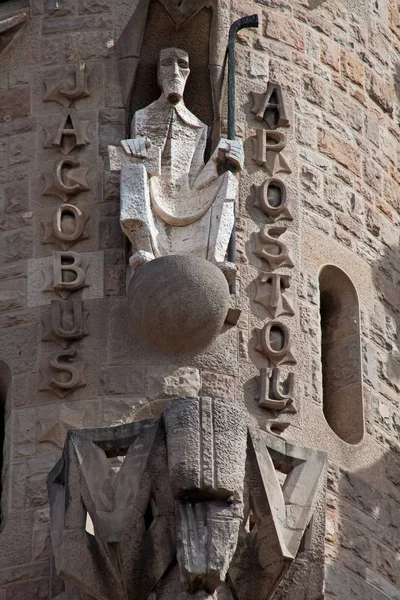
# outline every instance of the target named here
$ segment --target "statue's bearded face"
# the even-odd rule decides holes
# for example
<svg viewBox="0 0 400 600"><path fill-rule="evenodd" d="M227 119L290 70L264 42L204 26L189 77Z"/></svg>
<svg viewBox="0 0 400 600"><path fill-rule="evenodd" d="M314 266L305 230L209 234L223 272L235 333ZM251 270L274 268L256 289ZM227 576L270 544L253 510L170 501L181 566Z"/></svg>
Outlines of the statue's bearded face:
<svg viewBox="0 0 400 600"><path fill-rule="evenodd" d="M158 66L158 82L165 96L172 102L177 102L182 98L187 79L190 72L188 54L182 50L174 48L161 49Z"/></svg>

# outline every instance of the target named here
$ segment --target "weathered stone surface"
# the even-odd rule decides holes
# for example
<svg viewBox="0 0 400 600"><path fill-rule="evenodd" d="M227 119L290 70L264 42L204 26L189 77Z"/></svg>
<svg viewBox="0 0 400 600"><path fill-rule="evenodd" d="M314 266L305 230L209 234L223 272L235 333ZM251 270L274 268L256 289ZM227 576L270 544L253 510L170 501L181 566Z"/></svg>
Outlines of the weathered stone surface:
<svg viewBox="0 0 400 600"><path fill-rule="evenodd" d="M0 311L11 311L26 306L26 279L13 279L15 280L3 281L0 282Z"/></svg>
<svg viewBox="0 0 400 600"><path fill-rule="evenodd" d="M146 375L146 397L151 399L176 397L183 396L195 396L199 393L201 385L200 372L197 368L183 367L174 369L173 367L163 368L159 367L148 367Z"/></svg>
<svg viewBox="0 0 400 600"><path fill-rule="evenodd" d="M355 83L361 86L364 86L365 71L364 64L359 60L351 54L345 50L341 50L341 63L342 71L346 77Z"/></svg>
<svg viewBox="0 0 400 600"><path fill-rule="evenodd" d="M131 280L128 291L128 299L129 321L134 332L146 342L170 354L186 352L193 355L210 344L220 331L226 317L229 306L229 290L227 282L221 271L214 265L203 259L181 256L168 256L151 261L143 266Z"/></svg>
<svg viewBox="0 0 400 600"><path fill-rule="evenodd" d="M330 40L322 38L321 41L321 61L336 71L340 71L340 47L336 44Z"/></svg>
<svg viewBox="0 0 400 600"><path fill-rule="evenodd" d="M320 151L347 168L356 175L360 175L361 165L360 156L358 151L355 147L351 145L345 140L333 134L326 130L319 130L318 145Z"/></svg>
<svg viewBox="0 0 400 600"><path fill-rule="evenodd" d="M29 87L23 87L0 92L0 121L5 122L9 122L15 119L29 116L30 110L30 91Z"/></svg>
<svg viewBox="0 0 400 600"><path fill-rule="evenodd" d="M91 13L107 12L110 10L110 6L108 0L80 0L81 10L84 12Z"/></svg>
<svg viewBox="0 0 400 600"><path fill-rule="evenodd" d="M236 381L235 377L210 371L203 370L201 374L201 394L205 396L232 399L235 397L236 385Z"/></svg>
<svg viewBox="0 0 400 600"><path fill-rule="evenodd" d="M5 186L4 191L4 209L5 213L10 213L27 211L29 202L29 194L28 183L25 179L21 181L11 183Z"/></svg>
<svg viewBox="0 0 400 600"><path fill-rule="evenodd" d="M2 569L0 577L3 585L7 585L14 582L32 579L46 579L48 565L47 567L46 561L38 561L35 563L29 563L25 565L16 567L11 567L7 569Z"/></svg>
<svg viewBox="0 0 400 600"><path fill-rule="evenodd" d="M276 591L273 600L314 600L325 595L331 600L385 600L398 597L399 504L400 380L398 328L399 300L399 220L400 198L398 108L400 73L398 62L400 12L397 0L245 0L194 2L187 0L29 0L0 1L0 357L13 372L6 399L4 370L0 367L0 407L6 401L6 438L2 468L0 556L0 600L40 599L80 600L81 593L57 580L45 535L46 478L70 427L109 427L162 417L166 404L176 396L209 396L246 406L249 422L273 430L276 436L327 451L331 465L328 497L318 496L312 524L307 529L298 555ZM126 289L131 275L126 244L119 226L120 172L110 173L106 147L115 142L120 163L147 161L127 154L118 142L129 135L130 117L157 98L156 62L160 47L180 46L189 51L192 71L185 90L186 113L180 101L171 128L155 119L155 132L164 131L161 143L142 129L155 148L166 143L162 178L169 182L168 145L179 158L170 165L193 175L183 136L193 132L184 119L195 113L210 127L205 163L226 131L226 85L221 86L229 25L236 19L257 12L261 27L238 32L236 50L236 137L244 140L246 163L240 177L240 193L236 196L236 177L220 196L235 199L238 262L236 296L242 311L236 326L226 323L212 344L193 357L187 351L173 357L147 345L127 328ZM143 493L130 514L137 527L127 530L122 552L134 552L131 572L142 572L128 594L148 600L187 596L176 559L177 515L169 494L167 459L155 476L151 459L136 489ZM268 470L269 494L264 493L251 449L245 490L245 523L240 526L238 556L249 554L237 579L232 571L215 592L195 592L220 600L267 595L280 565L279 544L295 521L294 503L289 505L277 536L269 509L290 477L290 468L276 448L268 451L287 471L276 476ZM89 217L83 233L69 249L81 256L90 286L73 290L68 301L81 302L90 313L86 335L66 338L44 334L40 324L56 295L47 291L39 269L29 271L29 300L27 296L28 261L41 261L64 247L43 242L42 225L66 210L66 202ZM321 269L328 264L341 268L355 285L362 315L345 309L343 319L335 313L326 329L332 375L325 383L321 366ZM68 348L84 361L86 385L60 400L53 390L41 391L40 366ZM254 333L273 318L289 327L297 364L267 367L267 356L254 350ZM203 542L204 521L223 550L224 519L234 507L217 511L210 504L179 512L180 524L194 534L185 547L198 549ZM266 179L270 167L291 205L285 233L261 244L267 259L288 251L293 264L274 267L254 253L255 239L288 216ZM82 123L88 122L87 143L64 154L76 137L63 134L59 147L55 135L69 110L76 118L76 134L84 134ZM256 99L283 106L291 127L277 127L275 140L266 134L278 123L260 105L254 114L252 91ZM135 446L136 462L117 476L123 457L112 458L110 480L125 479L114 499L140 467L142 447ZM88 581L106 581L107 591L90 591L107 599L119 594L109 560ZM178 187L170 214L186 217L191 205ZM209 228L194 228L185 245L205 249ZM91 561L75 550L68 556L78 561L71 574L90 572ZM87 450L81 451L103 492L102 469ZM66 300L58 297L64 333L73 322ZM167 497L171 544L165 539L166 520L155 533ZM358 365L349 336L362 342L362 366ZM351 444L349 440L365 420L364 440ZM218 231L227 239L233 213L229 214ZM57 129L47 149L43 125ZM268 98L267 86L279 86L283 97ZM83 548L94 547L97 541L82 531ZM157 571L153 590L140 586ZM262 374L260 406L256 400L258 372ZM338 303L343 307L343 292L335 279ZM185 228L175 227L180 249ZM276 423L291 422L285 433L276 429ZM218 568L224 569L229 550L222 553ZM57 371L51 374L59 382L70 374ZM298 414L291 413L287 396L292 396ZM273 152L272 144L285 144L283 152ZM154 475L153 497L146 482ZM160 164L155 150L150 168ZM165 226L165 246L169 245L169 225ZM198 299L192 315L203 307ZM329 392L334 408L329 414Z"/></svg>
<svg viewBox="0 0 400 600"><path fill-rule="evenodd" d="M62 0L59 2L55 0L44 0L44 11L46 16L50 16L55 15L59 17L63 17L75 12L75 7L76 3L72 2L70 5L67 0Z"/></svg>
<svg viewBox="0 0 400 600"><path fill-rule="evenodd" d="M21 118L11 122L7 123L0 124L0 137L6 137L35 130L36 124L36 120L32 118Z"/></svg>
<svg viewBox="0 0 400 600"><path fill-rule="evenodd" d="M100 221L99 226L99 232L101 243L101 249L114 248L121 247L123 236L119 223L118 219L112 219L111 218Z"/></svg>
<svg viewBox="0 0 400 600"><path fill-rule="evenodd" d="M0 559L0 569L6 569L13 568L14 573L13 580L18 580L24 572L26 567L21 569L21 565L27 565L31 560L31 546L33 522L33 516L31 511L20 511L15 513L9 513L7 516L7 521L2 532L3 544ZM3 580L8 584L7 576Z"/></svg>
<svg viewBox="0 0 400 600"><path fill-rule="evenodd" d="M0 55L3 53L24 27L28 19L28 14L25 12L21 12L18 14L6 13L7 18L3 18L0 22Z"/></svg>
<svg viewBox="0 0 400 600"><path fill-rule="evenodd" d="M28 306L38 306L48 304L54 299L60 298L54 291L47 291L43 288L53 285L53 257L45 257L47 258L30 259L28 262ZM84 281L84 288L82 291L82 299L102 298L104 294L104 263L103 252L82 253L78 255L84 269L86 269Z"/></svg>
<svg viewBox="0 0 400 600"><path fill-rule="evenodd" d="M151 418L153 415L148 402L141 397L133 398L129 396L123 396L119 397L111 396L105 398L103 410L103 421L102 425L105 427L110 427L133 422L133 421Z"/></svg>
<svg viewBox="0 0 400 600"><path fill-rule="evenodd" d="M85 420L91 408L91 403L87 402L85 407L79 407L78 409L71 403L68 405L65 404L54 407L50 406L46 406L44 411L40 406L38 409L38 418L37 422L38 440L40 444L50 444L62 450L69 430L72 429L82 429Z"/></svg>
<svg viewBox="0 0 400 600"><path fill-rule="evenodd" d="M47 504L48 498L46 483L46 476L44 473L40 475L33 475L27 479L27 494L26 499L28 507L35 507Z"/></svg>
<svg viewBox="0 0 400 600"><path fill-rule="evenodd" d="M34 560L40 560L50 555L50 532L49 528L50 512L49 507L37 509L34 514L33 534L32 543L32 554Z"/></svg>
<svg viewBox="0 0 400 600"><path fill-rule="evenodd" d="M13 420L14 420L14 433L16 442L15 447L15 456L20 457L31 456L35 454L36 448L36 430L35 426L36 416L36 409L32 408L22 409L15 412Z"/></svg>
<svg viewBox="0 0 400 600"><path fill-rule="evenodd" d="M369 94L373 101L377 103L382 110L387 113L392 114L393 108L393 90L391 86L374 73L370 72L367 76L366 84L366 88Z"/></svg>
<svg viewBox="0 0 400 600"><path fill-rule="evenodd" d="M2 257L2 262L15 262L30 257L32 250L33 232L30 230L26 231L20 231L4 236L1 241Z"/></svg>
<svg viewBox="0 0 400 600"><path fill-rule="evenodd" d="M104 391L108 394L120 395L121 394L140 395L144 396L145 387L144 386L144 370L139 368L132 368L124 366L114 366L110 367L103 367L101 370L101 375Z"/></svg>
<svg viewBox="0 0 400 600"><path fill-rule="evenodd" d="M303 50L305 46L305 32L303 26L294 20L283 16L279 13L275 13L270 10L266 16L264 35L280 41L298 50Z"/></svg>
<svg viewBox="0 0 400 600"><path fill-rule="evenodd" d="M242 410L228 400L219 400L207 398L181 398L170 401L164 412L167 434L170 480L175 497L184 497L192 491L194 499L208 496L223 499L230 498L241 499L243 491L244 463L246 440L246 427Z"/></svg>
<svg viewBox="0 0 400 600"><path fill-rule="evenodd" d="M104 268L104 292L106 296L125 296L126 290L126 269L125 265L108 265L106 264Z"/></svg>
<svg viewBox="0 0 400 600"><path fill-rule="evenodd" d="M327 84L322 78L314 77L306 74L303 78L303 90L305 98L310 102L324 108L326 108L328 98L327 89Z"/></svg>
<svg viewBox="0 0 400 600"><path fill-rule="evenodd" d="M10 141L9 148L9 165L15 165L23 163L27 163L31 161L33 156L34 141L34 137L32 134L28 134L25 136L19 136L18 139Z"/></svg>
<svg viewBox="0 0 400 600"><path fill-rule="evenodd" d="M18 600L44 600L48 599L49 589L48 579L40 579L38 580L34 580L15 583L7 586L6 590L7 598Z"/></svg>
<svg viewBox="0 0 400 600"><path fill-rule="evenodd" d="M163 5L174 20L177 28L181 27L184 23L192 17L200 10L204 7L208 5L208 0L196 0L189 2L187 0L182 2L178 2L175 0L161 0Z"/></svg>

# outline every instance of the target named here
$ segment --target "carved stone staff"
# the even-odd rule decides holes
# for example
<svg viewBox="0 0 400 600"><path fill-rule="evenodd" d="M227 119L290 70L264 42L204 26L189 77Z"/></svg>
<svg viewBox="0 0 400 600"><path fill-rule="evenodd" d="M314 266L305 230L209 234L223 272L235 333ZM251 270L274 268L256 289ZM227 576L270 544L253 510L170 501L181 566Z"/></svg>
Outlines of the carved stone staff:
<svg viewBox="0 0 400 600"><path fill-rule="evenodd" d="M235 140L235 45L237 32L243 28L254 27L258 27L259 22L257 13L239 19L232 24L229 31L228 44L228 139ZM228 248L228 261L236 264L236 247L235 224L234 224ZM234 282L230 287L231 294L236 294L236 285Z"/></svg>

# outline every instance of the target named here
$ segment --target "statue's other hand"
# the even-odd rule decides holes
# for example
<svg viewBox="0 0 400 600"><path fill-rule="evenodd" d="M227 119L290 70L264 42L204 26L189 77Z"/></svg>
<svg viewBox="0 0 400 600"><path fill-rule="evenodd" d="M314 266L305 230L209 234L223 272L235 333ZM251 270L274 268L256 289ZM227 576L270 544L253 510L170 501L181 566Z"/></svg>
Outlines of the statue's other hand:
<svg viewBox="0 0 400 600"><path fill-rule="evenodd" d="M243 169L244 163L244 157L243 142L240 140L229 140L223 137L218 144L218 160L222 163L227 167L234 166L235 171L239 171Z"/></svg>
<svg viewBox="0 0 400 600"><path fill-rule="evenodd" d="M148 152L151 145L150 140L146 137L139 137L137 138L129 139L121 141L121 144L127 154L136 158L147 158Z"/></svg>

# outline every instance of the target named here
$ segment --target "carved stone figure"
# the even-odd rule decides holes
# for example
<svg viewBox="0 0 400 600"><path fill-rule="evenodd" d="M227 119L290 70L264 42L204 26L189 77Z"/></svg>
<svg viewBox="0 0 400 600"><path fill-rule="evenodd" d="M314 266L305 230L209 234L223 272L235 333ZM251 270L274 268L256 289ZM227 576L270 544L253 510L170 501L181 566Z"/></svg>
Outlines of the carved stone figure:
<svg viewBox="0 0 400 600"><path fill-rule="evenodd" d="M203 93L197 101L195 97L196 93L187 90L195 107L194 111L204 122L213 123L213 135L216 133L215 142L219 141L217 132L220 128L220 102L222 90L223 73L226 65L224 60L230 20L230 4L207 0L139 0L127 6L125 25L115 45L122 99L127 110L134 106L131 114L154 100L156 96L148 96L144 88L148 86L147 74L153 60L153 45L149 40L157 35L155 52L165 47L172 45L171 40L177 37L173 32L179 32L178 36L179 42L190 54L196 52L196 57L193 63L199 67L197 84L200 80ZM191 35L193 31L197 32L196 36Z"/></svg>
<svg viewBox="0 0 400 600"><path fill-rule="evenodd" d="M273 367L272 369L260 368L259 385L260 390L257 399L259 400L258 405L263 408L279 411L285 409L287 405L293 403L294 387L294 373L290 372L285 380L281 381L281 369L277 367ZM297 411L293 409L295 413Z"/></svg>
<svg viewBox="0 0 400 600"><path fill-rule="evenodd" d="M173 597L183 600L194 594L196 598L219 600L269 600L298 552L302 538L313 514L323 482L326 458L322 452L300 448L270 434L249 427L243 409L230 400L204 397L182 397L172 399L166 406L162 417L107 429L78 430L69 432L62 457L48 477L51 507L51 536L57 574L95 600L162 600ZM118 456L125 458L116 473L109 460ZM287 476L281 488L277 470ZM88 514L92 523L91 534L87 524Z"/></svg>
<svg viewBox="0 0 400 600"><path fill-rule="evenodd" d="M286 136L284 133L274 130L257 129L256 134L253 138L253 159L257 164L266 168L270 176L273 177L279 173L291 173L291 170L287 162L282 153L286 146Z"/></svg>
<svg viewBox="0 0 400 600"><path fill-rule="evenodd" d="M289 254L289 250L286 245L278 238L287 231L287 227L283 226L269 226L268 224L263 226L258 233L257 246L255 253L256 255L268 263L272 271L280 267L293 267L293 263Z"/></svg>
<svg viewBox="0 0 400 600"><path fill-rule="evenodd" d="M122 147L109 147L111 170L121 170L121 227L132 243L133 251L130 263L134 269L156 257L172 254L196 255L217 264L228 274L234 273L234 265L225 264L225 256L234 223L234 207L238 186L235 175L227 170L239 171L243 164L243 153L242 142L221 139L208 162L203 163L207 140L207 126L187 109L183 100L184 88L190 72L188 55L184 50L168 48L160 52L158 67L158 80L162 93L159 99L145 108L136 112L132 120L131 139L122 141Z"/></svg>
<svg viewBox="0 0 400 600"><path fill-rule="evenodd" d="M253 186L253 190L255 191L255 206L268 216L271 222L276 222L283 219L292 221L293 219L290 211L285 184L281 180L274 178L265 180L260 186Z"/></svg>

